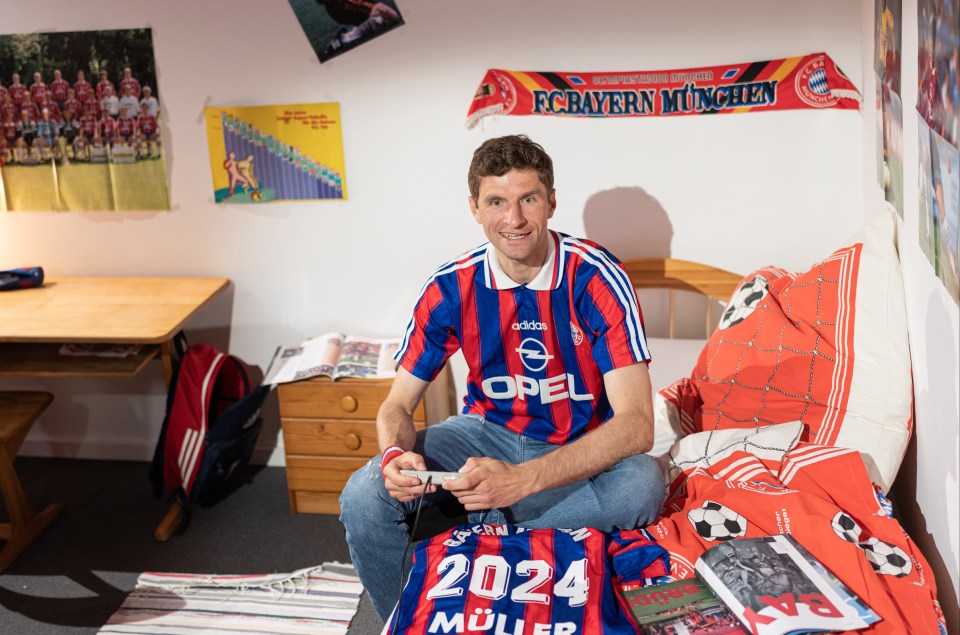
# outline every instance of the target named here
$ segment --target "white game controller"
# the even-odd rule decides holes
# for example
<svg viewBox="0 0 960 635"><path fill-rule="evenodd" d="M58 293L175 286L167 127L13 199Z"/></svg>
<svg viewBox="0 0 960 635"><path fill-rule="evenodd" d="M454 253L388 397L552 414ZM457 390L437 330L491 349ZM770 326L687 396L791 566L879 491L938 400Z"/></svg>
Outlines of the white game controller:
<svg viewBox="0 0 960 635"><path fill-rule="evenodd" d="M438 485L445 481L455 479L464 475L463 473L457 472L429 471L413 470L400 470L400 474L407 476L416 476L424 485L430 479L432 484Z"/></svg>

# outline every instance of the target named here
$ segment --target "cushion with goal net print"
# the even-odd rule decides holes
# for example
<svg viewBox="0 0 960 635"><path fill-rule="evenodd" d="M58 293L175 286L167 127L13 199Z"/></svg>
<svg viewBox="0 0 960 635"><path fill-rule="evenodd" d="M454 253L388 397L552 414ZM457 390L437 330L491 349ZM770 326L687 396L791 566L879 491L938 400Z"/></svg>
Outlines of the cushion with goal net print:
<svg viewBox="0 0 960 635"><path fill-rule="evenodd" d="M803 273L768 266L746 275L725 309L720 322L700 354L691 375L661 390L656 397L656 425L660 434L671 433L677 438L696 432L737 428L752 428L797 421L805 425L802 441L858 449L872 479L886 492L893 483L912 431L912 384L903 282L896 242L897 222L888 208L872 217L848 243Z"/></svg>

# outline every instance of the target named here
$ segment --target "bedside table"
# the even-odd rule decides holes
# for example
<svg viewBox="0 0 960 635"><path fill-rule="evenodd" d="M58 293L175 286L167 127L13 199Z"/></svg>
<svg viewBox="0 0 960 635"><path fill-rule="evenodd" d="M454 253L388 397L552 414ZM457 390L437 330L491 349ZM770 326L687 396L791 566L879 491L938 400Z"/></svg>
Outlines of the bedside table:
<svg viewBox="0 0 960 635"><path fill-rule="evenodd" d="M344 379L332 381L325 377L278 385L279 408L284 442L289 500L292 513L340 514L339 495L349 476L378 452L376 429L377 413L392 384L392 379ZM455 392L448 364L432 383L414 413L414 421L417 429L442 421L455 412Z"/></svg>

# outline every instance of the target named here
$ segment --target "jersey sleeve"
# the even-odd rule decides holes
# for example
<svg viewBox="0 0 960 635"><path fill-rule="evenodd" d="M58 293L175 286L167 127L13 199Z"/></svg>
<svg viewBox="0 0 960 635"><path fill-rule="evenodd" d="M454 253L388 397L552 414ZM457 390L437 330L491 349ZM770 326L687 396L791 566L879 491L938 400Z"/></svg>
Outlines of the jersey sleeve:
<svg viewBox="0 0 960 635"><path fill-rule="evenodd" d="M579 311L587 326L594 335L593 356L602 373L651 359L646 339L642 315L634 288L622 266L609 255L610 260L600 263L586 284L584 292L580 296Z"/></svg>
<svg viewBox="0 0 960 635"><path fill-rule="evenodd" d="M646 580L654 580L669 575L669 554L663 547L646 537L638 530L617 530L609 535L608 552L613 562L613 574L620 585L631 585L644 586Z"/></svg>
<svg viewBox="0 0 960 635"><path fill-rule="evenodd" d="M394 358L403 368L415 376L425 381L432 381L450 356L459 349L459 342L450 316L451 308L437 280L433 279L425 287L416 304L404 335L403 341Z"/></svg>

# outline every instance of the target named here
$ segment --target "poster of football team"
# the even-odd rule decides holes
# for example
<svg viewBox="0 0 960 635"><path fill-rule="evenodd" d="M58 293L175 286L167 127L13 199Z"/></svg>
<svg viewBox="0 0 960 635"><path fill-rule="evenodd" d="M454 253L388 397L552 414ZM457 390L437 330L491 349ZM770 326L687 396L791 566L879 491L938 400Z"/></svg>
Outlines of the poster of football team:
<svg viewBox="0 0 960 635"><path fill-rule="evenodd" d="M162 119L150 29L0 35L0 200L0 208L5 210L100 211L169 210L169 200L161 130Z"/></svg>
<svg viewBox="0 0 960 635"><path fill-rule="evenodd" d="M958 245L960 238L960 129L960 92L958 87L960 31L960 13L958 0L918 0L918 149L920 190L919 199L919 237L920 245L936 274L955 301L960 302L960 270L958 266Z"/></svg>
<svg viewBox="0 0 960 635"><path fill-rule="evenodd" d="M212 107L205 109L211 170L216 203L264 203L273 201L346 200L346 189L339 103L318 103L245 107Z"/></svg>

